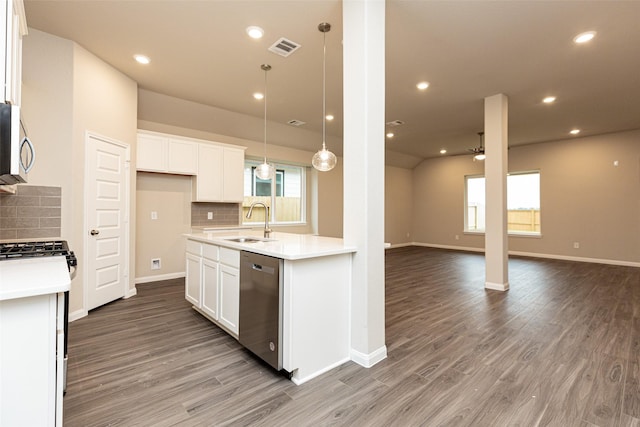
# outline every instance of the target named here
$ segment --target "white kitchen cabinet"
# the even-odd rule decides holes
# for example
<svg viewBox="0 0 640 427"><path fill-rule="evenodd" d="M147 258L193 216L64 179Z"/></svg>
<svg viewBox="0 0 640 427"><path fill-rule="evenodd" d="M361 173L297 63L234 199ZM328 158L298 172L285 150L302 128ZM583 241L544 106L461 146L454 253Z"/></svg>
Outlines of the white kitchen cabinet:
<svg viewBox="0 0 640 427"><path fill-rule="evenodd" d="M220 264L220 276L219 274L220 283L219 287L220 291L220 305L219 320L222 325L237 337L239 330L239 290L240 284L239 269L224 264Z"/></svg>
<svg viewBox="0 0 640 427"><path fill-rule="evenodd" d="M3 85L3 100L8 101L15 105L21 105L21 85L22 63L22 37L27 34L27 26L23 2L22 0L1 0L0 20L3 24L3 31L0 31L0 43L4 46L3 65L0 69L0 80Z"/></svg>
<svg viewBox="0 0 640 427"><path fill-rule="evenodd" d="M168 144L168 172L171 173L189 175L196 175L198 166L198 144L193 142L173 139L169 139Z"/></svg>
<svg viewBox="0 0 640 427"><path fill-rule="evenodd" d="M187 239L185 298L192 303L195 309L220 326L236 338L238 337L239 307L239 270L240 254L238 250L220 247L216 245L198 242Z"/></svg>
<svg viewBox="0 0 640 427"><path fill-rule="evenodd" d="M223 165L223 197L224 201L233 202L242 202L244 198L244 151L236 149L224 148L223 155L224 160Z"/></svg>
<svg viewBox="0 0 640 427"><path fill-rule="evenodd" d="M206 314L213 320L219 320L219 285L218 287L219 279L218 246L205 244L203 247L202 274L201 285L202 283L202 311Z"/></svg>
<svg viewBox="0 0 640 427"><path fill-rule="evenodd" d="M223 148L215 145L202 144L199 148L198 165L198 174L195 179L195 186L193 186L193 201L223 201L223 178L222 174L223 162Z"/></svg>
<svg viewBox="0 0 640 427"><path fill-rule="evenodd" d="M143 133L138 133L137 140L136 170L155 172L166 172L168 166L168 162L167 158L168 154L168 138L160 136Z"/></svg>
<svg viewBox="0 0 640 427"><path fill-rule="evenodd" d="M143 171L175 174L194 175L197 173L198 161L198 144L192 141L173 138L160 134L145 132L138 132L137 143L137 149L136 170Z"/></svg>
<svg viewBox="0 0 640 427"><path fill-rule="evenodd" d="M64 338L63 329L63 310L64 300L63 293L54 293L0 301L0 383L0 426L62 426L62 375Z"/></svg>
<svg viewBox="0 0 640 427"><path fill-rule="evenodd" d="M198 172L193 192L193 201L210 202L242 202L244 195L244 150L210 144L199 144Z"/></svg>
<svg viewBox="0 0 640 427"><path fill-rule="evenodd" d="M186 267L185 271L186 275L185 282L185 298L196 307L201 308L201 296L202 266L202 257L188 252L186 255Z"/></svg>

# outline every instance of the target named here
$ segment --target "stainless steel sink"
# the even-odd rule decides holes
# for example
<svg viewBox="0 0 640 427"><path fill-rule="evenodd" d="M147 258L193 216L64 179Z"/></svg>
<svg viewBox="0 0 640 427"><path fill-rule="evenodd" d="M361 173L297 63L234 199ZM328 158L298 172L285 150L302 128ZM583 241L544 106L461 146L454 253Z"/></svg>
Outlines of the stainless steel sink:
<svg viewBox="0 0 640 427"><path fill-rule="evenodd" d="M224 240L241 243L253 243L263 241L265 240L257 238L249 237L237 237L235 238L228 238Z"/></svg>

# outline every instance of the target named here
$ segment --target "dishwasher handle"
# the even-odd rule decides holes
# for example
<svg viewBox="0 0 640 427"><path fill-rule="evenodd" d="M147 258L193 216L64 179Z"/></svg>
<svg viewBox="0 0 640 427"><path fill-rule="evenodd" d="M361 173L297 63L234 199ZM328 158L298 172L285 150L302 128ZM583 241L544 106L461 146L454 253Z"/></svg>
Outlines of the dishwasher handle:
<svg viewBox="0 0 640 427"><path fill-rule="evenodd" d="M275 269L273 267L265 266L258 264L252 263L252 269L257 271L272 275L275 273Z"/></svg>

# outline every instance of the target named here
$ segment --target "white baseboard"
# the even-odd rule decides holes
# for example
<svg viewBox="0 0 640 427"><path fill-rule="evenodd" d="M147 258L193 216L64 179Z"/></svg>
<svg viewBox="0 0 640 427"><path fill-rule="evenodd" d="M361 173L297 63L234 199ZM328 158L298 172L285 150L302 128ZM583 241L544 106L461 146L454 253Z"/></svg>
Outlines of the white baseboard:
<svg viewBox="0 0 640 427"><path fill-rule="evenodd" d="M124 296L124 299L127 299L136 295L137 295L137 290L134 286L134 288L127 290L127 291Z"/></svg>
<svg viewBox="0 0 640 427"><path fill-rule="evenodd" d="M613 265L636 267L640 267L640 262L636 262L617 260L570 256L551 254L536 253L516 251L509 251L508 254L511 255L529 257L561 260L590 263L595 263ZM452 250L478 252L483 253L485 252L484 248L468 247L434 244L416 242L412 242L411 245L425 247L429 247Z"/></svg>
<svg viewBox="0 0 640 427"><path fill-rule="evenodd" d="M499 283L485 282L485 288L487 289L499 291L507 291L509 288L509 284L508 282L503 284Z"/></svg>
<svg viewBox="0 0 640 427"><path fill-rule="evenodd" d="M513 251L509 251L510 255L522 256L527 257L542 258L562 260L579 262L594 263L613 265L636 267L640 267L640 262L635 262L618 260L581 257L547 254L531 253L527 252Z"/></svg>
<svg viewBox="0 0 640 427"><path fill-rule="evenodd" d="M443 249L462 251L480 252L484 253L484 248L471 247L467 247L448 245L433 244L416 242L412 242L411 245L425 247L429 247Z"/></svg>
<svg viewBox="0 0 640 427"><path fill-rule="evenodd" d="M69 313L69 322L72 322L79 319L87 316L88 315L88 311L84 309L80 309Z"/></svg>
<svg viewBox="0 0 640 427"><path fill-rule="evenodd" d="M146 276L135 278L135 284L147 283L151 282L181 278L186 276L185 272L178 272L176 273L171 273L160 275Z"/></svg>
<svg viewBox="0 0 640 427"><path fill-rule="evenodd" d="M302 378L295 377L298 371L295 371L293 377L292 375L291 380L294 384L299 385L304 383L331 370L349 361L349 357L339 361L335 363L313 373Z"/></svg>
<svg viewBox="0 0 640 427"><path fill-rule="evenodd" d="M391 244L390 246L386 247L385 248L385 249L396 248L412 246L415 244L411 242L409 242L405 243Z"/></svg>
<svg viewBox="0 0 640 427"><path fill-rule="evenodd" d="M387 357L387 352L386 345L385 345L372 352L368 354L362 353L352 348L350 352L351 360L360 365L364 367L369 368L379 362L383 360Z"/></svg>

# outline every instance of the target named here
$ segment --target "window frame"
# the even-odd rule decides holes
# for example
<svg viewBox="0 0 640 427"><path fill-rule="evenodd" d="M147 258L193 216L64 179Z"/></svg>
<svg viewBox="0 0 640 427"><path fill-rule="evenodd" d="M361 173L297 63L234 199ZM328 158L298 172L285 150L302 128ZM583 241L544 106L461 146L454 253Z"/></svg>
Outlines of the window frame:
<svg viewBox="0 0 640 427"><path fill-rule="evenodd" d="M486 232L486 228L481 230L469 229L469 216L468 193L468 180L475 178L487 178L482 174L476 174L472 175L464 175L464 216L463 233L473 235L484 235ZM540 231L507 230L508 236L523 237L531 237L538 238L542 237L542 217L541 213L542 211L541 206L539 207L540 217ZM508 185L508 177L511 176L537 174L539 178L539 186L538 190L541 194L541 170L527 170L523 171L511 172L507 174L507 187ZM543 203L539 200L540 206ZM508 205L508 199L507 201L507 207Z"/></svg>
<svg viewBox="0 0 640 427"><path fill-rule="evenodd" d="M277 196L277 179L271 179L271 195L262 197L270 197L269 221L270 225L285 226L289 225L294 226L307 225L307 167L296 164L291 164L284 162L268 162L273 166L276 171L276 177L279 172L282 177L280 182L281 196ZM298 168L300 171L300 220L296 221L276 221L277 210L276 207L276 197L284 197L285 190L286 168ZM244 169L251 167L251 190L254 195L256 192L256 180L260 178L255 177L255 167L262 163L262 160L250 158L245 158ZM242 225L262 225L264 221L247 221L246 217L242 215ZM245 205L243 201L241 208Z"/></svg>

